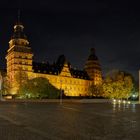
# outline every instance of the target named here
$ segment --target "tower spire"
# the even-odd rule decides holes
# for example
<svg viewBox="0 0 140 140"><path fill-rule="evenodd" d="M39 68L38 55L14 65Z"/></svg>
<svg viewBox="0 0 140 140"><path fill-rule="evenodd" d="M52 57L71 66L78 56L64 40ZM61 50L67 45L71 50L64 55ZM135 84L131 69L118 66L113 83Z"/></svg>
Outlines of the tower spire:
<svg viewBox="0 0 140 140"><path fill-rule="evenodd" d="M20 23L20 21L21 11L22 10L18 9L18 23Z"/></svg>
<svg viewBox="0 0 140 140"><path fill-rule="evenodd" d="M21 20L21 12L20 7L17 12L19 12L17 14L17 18L16 22L14 26L14 32L12 38L20 38L27 39L25 34L24 33L23 28L24 30L24 27L20 20Z"/></svg>

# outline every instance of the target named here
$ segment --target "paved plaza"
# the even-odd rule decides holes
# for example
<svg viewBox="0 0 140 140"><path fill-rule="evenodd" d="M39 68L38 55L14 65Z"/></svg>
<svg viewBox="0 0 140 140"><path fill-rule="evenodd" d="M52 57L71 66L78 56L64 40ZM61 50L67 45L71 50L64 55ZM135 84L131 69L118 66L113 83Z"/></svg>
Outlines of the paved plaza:
<svg viewBox="0 0 140 140"><path fill-rule="evenodd" d="M110 103L92 103L88 104L84 103L64 103L61 105L58 103L24 103L18 102L20 103L8 102L0 102L0 140L140 140L140 105L136 104L125 105L123 104L118 104L114 105Z"/></svg>

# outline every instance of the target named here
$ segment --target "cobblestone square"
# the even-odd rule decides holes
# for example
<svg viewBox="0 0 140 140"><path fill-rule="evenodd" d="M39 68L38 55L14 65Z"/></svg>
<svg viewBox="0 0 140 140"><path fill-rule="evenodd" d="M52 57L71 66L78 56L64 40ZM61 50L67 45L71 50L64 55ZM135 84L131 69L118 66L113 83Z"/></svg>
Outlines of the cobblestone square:
<svg viewBox="0 0 140 140"><path fill-rule="evenodd" d="M3 140L139 140L140 136L140 105L136 104L129 104L131 105L125 104L118 104L114 105L110 103L93 103L88 104L84 103L64 103L61 105L58 103L30 103L0 102L0 139Z"/></svg>

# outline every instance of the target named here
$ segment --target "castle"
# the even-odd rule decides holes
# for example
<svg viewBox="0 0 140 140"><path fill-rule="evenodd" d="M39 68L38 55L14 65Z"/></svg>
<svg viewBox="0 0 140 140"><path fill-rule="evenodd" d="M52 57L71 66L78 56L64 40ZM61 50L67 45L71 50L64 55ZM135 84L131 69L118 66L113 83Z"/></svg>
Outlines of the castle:
<svg viewBox="0 0 140 140"><path fill-rule="evenodd" d="M22 79L26 78L23 76L27 76L30 79L34 78L39 77L47 78L52 85L59 89L63 89L64 93L69 96L84 96L88 94L88 89L91 84L97 85L102 83L102 76L101 67L99 63L99 61L96 55L95 54L95 50L96 49L92 48L89 56L85 64L84 70L79 70L72 68L70 63L67 60L64 55L59 56L55 64L43 63L38 63L33 61L33 53L28 40L25 34L24 33L24 25L19 22L17 22L14 26L14 31L12 36L9 42L9 47L7 51L6 59L7 63L7 77L9 78L11 89L11 94L17 94L18 87L15 83L17 73L22 73Z"/></svg>

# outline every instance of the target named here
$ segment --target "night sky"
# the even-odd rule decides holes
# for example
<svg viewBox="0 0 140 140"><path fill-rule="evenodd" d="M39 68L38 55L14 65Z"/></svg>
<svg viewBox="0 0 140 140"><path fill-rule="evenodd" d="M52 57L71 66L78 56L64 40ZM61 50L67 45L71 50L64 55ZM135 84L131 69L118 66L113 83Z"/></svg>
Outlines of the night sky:
<svg viewBox="0 0 140 140"><path fill-rule="evenodd" d="M135 78L138 79L138 71L140 67L140 13L139 4L132 1L128 2L108 0L102 1L99 0L90 2L87 0L74 1L44 0L26 0L22 1L14 0L5 0L0 3L0 67L4 68L6 63L5 59L6 51L8 48L8 42L12 34L13 30L13 26L17 20L18 10L20 6L21 12L21 21L25 28L25 32L28 38L31 47L34 53L34 60L41 62L46 62L48 61L52 63L57 59L59 55L64 54L72 65L74 67L79 69L83 69L86 60L90 52L90 48L94 47L96 49L96 53L100 61L102 68L104 74L113 69L118 69L126 71L132 73Z"/></svg>

